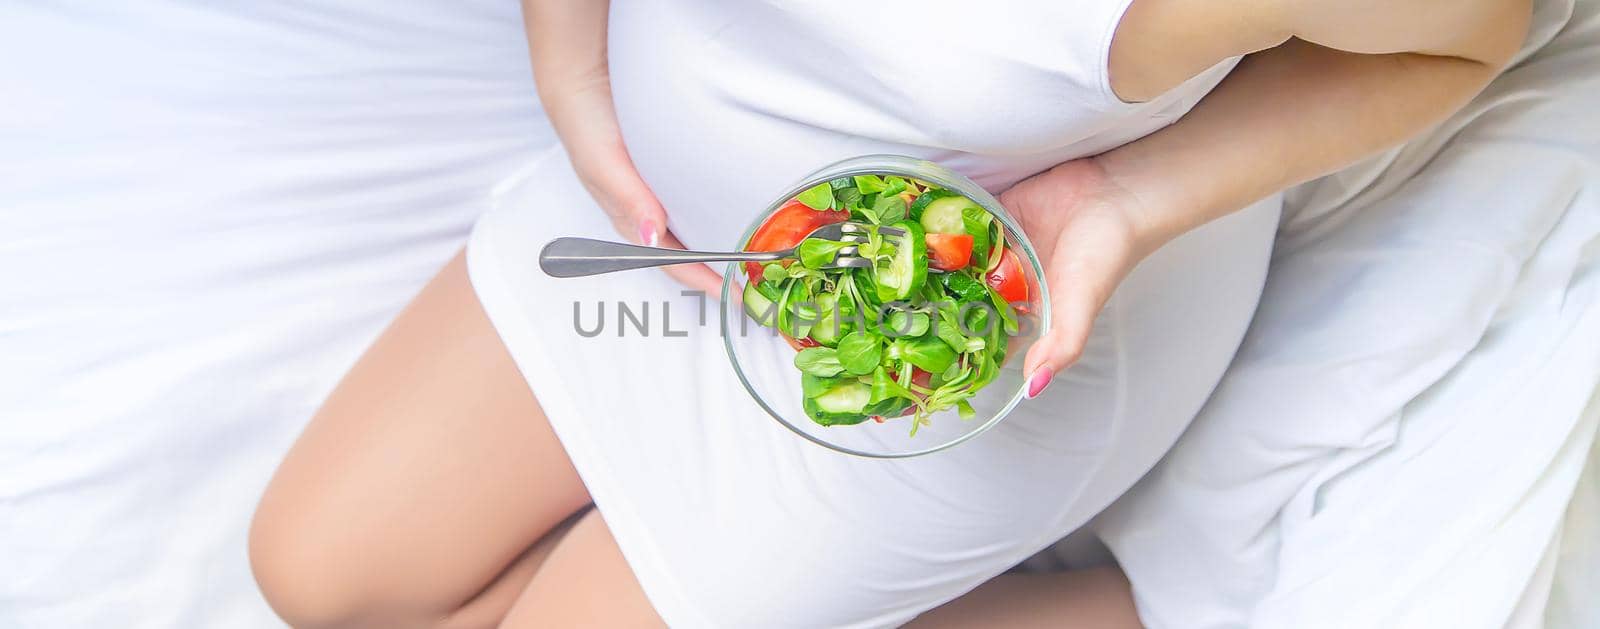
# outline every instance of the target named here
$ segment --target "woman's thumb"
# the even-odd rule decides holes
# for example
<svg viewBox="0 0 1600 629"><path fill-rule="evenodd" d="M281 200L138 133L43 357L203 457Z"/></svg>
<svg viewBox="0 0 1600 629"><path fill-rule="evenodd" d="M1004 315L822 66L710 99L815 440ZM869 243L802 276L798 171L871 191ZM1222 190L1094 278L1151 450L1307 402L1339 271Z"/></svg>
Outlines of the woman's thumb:
<svg viewBox="0 0 1600 629"><path fill-rule="evenodd" d="M666 230L666 212L647 185L628 162L609 165L585 181L592 195L611 220L615 229L620 235L637 243L652 246L658 246Z"/></svg>
<svg viewBox="0 0 1600 629"><path fill-rule="evenodd" d="M641 180L634 185L628 186L616 196L619 204L618 229L625 237L633 238L637 243L649 246L659 246L666 231L666 211Z"/></svg>
<svg viewBox="0 0 1600 629"><path fill-rule="evenodd" d="M619 231L626 237L634 238L640 244L651 246L659 246L666 231L666 212L659 202L642 180L634 176L630 185L624 186L617 198L621 201L623 221L628 225L618 225Z"/></svg>

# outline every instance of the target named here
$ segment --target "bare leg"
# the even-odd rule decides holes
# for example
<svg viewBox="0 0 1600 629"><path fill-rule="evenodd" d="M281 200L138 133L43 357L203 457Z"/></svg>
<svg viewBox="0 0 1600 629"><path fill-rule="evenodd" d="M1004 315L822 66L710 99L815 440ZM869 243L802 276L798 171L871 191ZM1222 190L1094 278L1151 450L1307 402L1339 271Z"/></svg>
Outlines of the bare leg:
<svg viewBox="0 0 1600 629"><path fill-rule="evenodd" d="M274 609L294 625L309 627L491 625L501 618L557 540L535 544L589 502L587 493L536 401L479 306L459 255L426 287L352 369L292 448L264 495L252 525L250 554L257 580Z"/></svg>
<svg viewBox="0 0 1600 629"><path fill-rule="evenodd" d="M425 288L349 373L292 449L263 497L251 530L251 561L259 584L276 611L299 627L438 627L661 626L597 511L583 509L590 499L544 415L477 302L459 255ZM1113 569L1056 575L1003 576L918 619L912 626L1058 626L1067 618L1091 627L1138 626L1125 579Z"/></svg>
<svg viewBox="0 0 1600 629"><path fill-rule="evenodd" d="M501 626L507 629L526 629L538 627L621 627L636 628L665 626L646 598L599 513L592 510L581 518L571 532L562 539L543 563Z"/></svg>
<svg viewBox="0 0 1600 629"><path fill-rule="evenodd" d="M467 629L497 626L554 549L567 535L578 521L594 509L590 507L580 510L542 537L491 581L487 587L446 617L437 625L437 629Z"/></svg>
<svg viewBox="0 0 1600 629"><path fill-rule="evenodd" d="M1077 571L1046 574L1006 574L995 578L957 599L924 614L907 626L916 629L935 629L977 627L997 629L1016 629L1040 627L1077 627L1105 629L1142 627L1133 604L1130 587L1122 572L1113 566Z"/></svg>

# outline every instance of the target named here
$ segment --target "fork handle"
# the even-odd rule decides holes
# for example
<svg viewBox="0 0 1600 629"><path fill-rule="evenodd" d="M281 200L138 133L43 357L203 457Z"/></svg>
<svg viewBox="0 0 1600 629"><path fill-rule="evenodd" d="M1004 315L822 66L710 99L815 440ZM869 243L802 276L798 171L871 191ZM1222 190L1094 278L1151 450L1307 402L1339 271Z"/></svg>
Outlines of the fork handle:
<svg viewBox="0 0 1600 629"><path fill-rule="evenodd" d="M749 261L762 262L776 260L787 255L788 251L770 252L705 252L653 247L585 238L563 237L551 241L544 246L539 257L540 268L548 275L555 277L576 277L675 264L730 261Z"/></svg>

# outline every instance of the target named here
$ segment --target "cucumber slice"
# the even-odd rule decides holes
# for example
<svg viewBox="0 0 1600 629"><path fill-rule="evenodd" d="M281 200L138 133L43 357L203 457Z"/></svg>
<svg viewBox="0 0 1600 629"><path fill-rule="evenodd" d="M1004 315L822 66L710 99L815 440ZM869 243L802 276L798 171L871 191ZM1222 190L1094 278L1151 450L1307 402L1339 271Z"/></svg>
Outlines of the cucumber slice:
<svg viewBox="0 0 1600 629"><path fill-rule="evenodd" d="M920 224L910 221L901 221L892 226L905 231L895 246L895 252L888 265L875 267L876 291L880 300L885 302L906 300L923 286L926 280L928 265L924 230Z"/></svg>
<svg viewBox="0 0 1600 629"><path fill-rule="evenodd" d="M829 347L834 347L842 336L849 332L849 320L840 313L835 295L831 293L824 293L816 297L818 317L810 332L810 337L822 345Z"/></svg>
<svg viewBox="0 0 1600 629"><path fill-rule="evenodd" d="M811 293L804 281L790 280L788 292L778 300L777 326L781 332L797 339L809 336L812 325L818 318L812 304L806 303L812 299Z"/></svg>
<svg viewBox="0 0 1600 629"><path fill-rule="evenodd" d="M825 378L809 374L802 373L802 393L807 399L812 398L827 391L840 382L843 379L837 378Z"/></svg>
<svg viewBox="0 0 1600 629"><path fill-rule="evenodd" d="M952 234L963 234L967 233L963 212L964 208L975 205L972 201L964 197L957 195L937 199L928 204L921 214L921 224L929 233Z"/></svg>
<svg viewBox="0 0 1600 629"><path fill-rule="evenodd" d="M946 189L938 188L930 188L915 198L908 208L908 215L914 220L919 219L926 207L937 199L949 197L956 194Z"/></svg>
<svg viewBox="0 0 1600 629"><path fill-rule="evenodd" d="M868 385L853 381L846 381L822 393L814 398L818 410L824 413L835 414L860 414L871 401L871 390Z"/></svg>
<svg viewBox="0 0 1600 629"><path fill-rule="evenodd" d="M753 281L746 283L742 296L743 305L746 313L760 325L771 327L775 326L774 316L776 312L774 301L766 296L757 288L758 282Z"/></svg>
<svg viewBox="0 0 1600 629"><path fill-rule="evenodd" d="M803 403L805 413L814 423L823 426L857 425L866 421L869 417L863 413L829 413L821 411L817 406L815 400L811 398L806 398Z"/></svg>

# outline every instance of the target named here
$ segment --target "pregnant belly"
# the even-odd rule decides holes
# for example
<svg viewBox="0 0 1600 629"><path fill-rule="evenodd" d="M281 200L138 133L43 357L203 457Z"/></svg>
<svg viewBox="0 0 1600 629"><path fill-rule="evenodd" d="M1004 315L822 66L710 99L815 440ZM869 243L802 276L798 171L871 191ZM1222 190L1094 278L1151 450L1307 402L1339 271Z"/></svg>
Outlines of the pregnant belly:
<svg viewBox="0 0 1600 629"><path fill-rule="evenodd" d="M611 62L614 100L625 143L637 169L669 213L669 227L691 248L714 249L732 247L740 234L785 189L820 166L855 155L878 152L914 154L915 148L881 143L804 126L745 107L734 106L698 74L695 64L669 60L654 47L637 42L613 47Z"/></svg>
<svg viewBox="0 0 1600 629"><path fill-rule="evenodd" d="M752 42L739 28L711 28L727 18L720 15L694 15L697 4L667 6L663 3L637 2L613 7L609 29L612 89L622 134L636 167L669 213L669 226L690 248L730 248L750 222L790 186L809 173L839 159L874 153L894 153L938 161L997 193L1025 177L1071 159L1107 150L1160 128L1181 114L1182 108L1160 103L1120 112L1112 117L1032 105L1037 115L1003 117L978 113L981 108L954 106L942 99L902 99L890 104L866 105L850 96L860 89L832 71L818 77L815 58L771 52L788 44L781 41ZM898 56L857 59L848 55L832 63L841 66L893 66ZM778 36L771 28L762 35Z"/></svg>
<svg viewBox="0 0 1600 629"><path fill-rule="evenodd" d="M763 109L733 105L717 91L697 82L691 71L663 80L662 75L648 75L647 70L673 72L673 68L655 67L655 60L639 60L637 65L617 61L613 53L613 93L623 136L636 168L669 213L669 227L689 248L716 249L733 247L742 231L786 190L817 169L842 159L871 154L899 154L937 161L972 178L996 193L1024 177L1076 156L1060 151L1027 155L987 156L935 147L910 144L825 129L776 116Z"/></svg>
<svg viewBox="0 0 1600 629"><path fill-rule="evenodd" d="M691 248L731 248L741 233L779 194L811 172L834 161L871 153L893 153L937 160L971 176L992 177L991 187L1004 187L1027 174L1057 162L1044 158L1013 164L980 158L961 151L906 142L905 123L890 111L853 108L830 96L836 88L786 72L779 60L734 62L724 40L731 35L706 32L721 16L686 15L695 5L669 10L656 3L637 2L611 12L609 53L613 95L624 139L637 169L668 211L670 228Z"/></svg>

